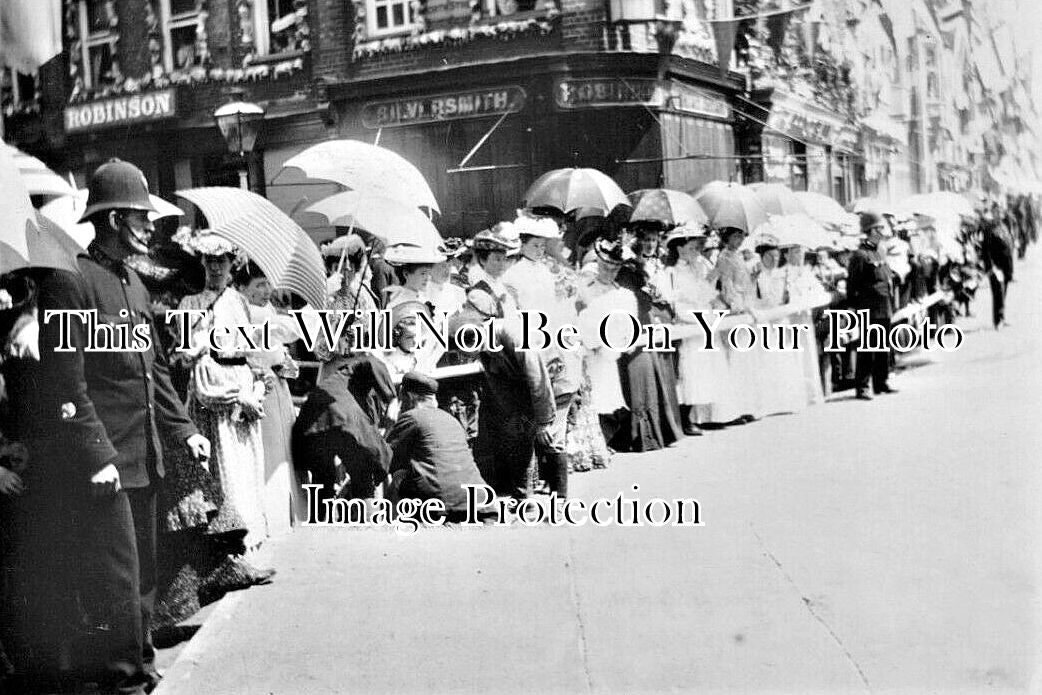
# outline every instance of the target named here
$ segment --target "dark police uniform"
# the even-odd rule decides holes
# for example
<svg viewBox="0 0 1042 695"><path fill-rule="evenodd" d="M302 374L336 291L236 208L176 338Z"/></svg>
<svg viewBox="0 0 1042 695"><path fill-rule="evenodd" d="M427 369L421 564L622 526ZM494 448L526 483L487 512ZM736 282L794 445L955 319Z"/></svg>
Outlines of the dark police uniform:
<svg viewBox="0 0 1042 695"><path fill-rule="evenodd" d="M36 395L37 425L31 444L43 486L53 493L61 519L57 526L69 541L70 552L62 559L68 588L78 591L95 632L89 647L91 663L85 666L115 681L144 675L154 655L148 632L155 589L156 483L164 476L163 446L183 446L197 431L171 384L147 292L137 274L93 245L77 258L80 274L54 270L40 281L40 390ZM97 324L124 325L146 324L152 347L140 352L86 352L87 329L79 319L70 320L72 352L58 352L60 322L53 317L46 323L46 311L56 309L97 310ZM93 499L89 489L89 478L111 463L118 469L122 490L114 495Z"/></svg>
<svg viewBox="0 0 1042 695"><path fill-rule="evenodd" d="M853 252L848 262L847 296L849 305L854 311L868 310L870 323L879 325L889 334L892 314L891 271L877 250L863 246ZM888 391L889 351L877 352L857 352L855 383L858 393L868 392L870 382L876 393Z"/></svg>

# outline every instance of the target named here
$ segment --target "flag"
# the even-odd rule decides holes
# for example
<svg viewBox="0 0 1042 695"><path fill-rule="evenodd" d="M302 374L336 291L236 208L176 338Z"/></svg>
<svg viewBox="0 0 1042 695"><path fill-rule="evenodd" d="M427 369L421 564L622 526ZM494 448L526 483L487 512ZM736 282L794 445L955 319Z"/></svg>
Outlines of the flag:
<svg viewBox="0 0 1042 695"><path fill-rule="evenodd" d="M730 20L714 21L712 25L717 52L718 62L721 77L726 78L730 68L730 60L734 47L740 20L735 18Z"/></svg>
<svg viewBox="0 0 1042 695"><path fill-rule="evenodd" d="M780 53L792 13L790 12L781 12L775 14L769 15L766 19L767 36L766 41L767 45L773 50L776 56Z"/></svg>
<svg viewBox="0 0 1042 695"><path fill-rule="evenodd" d="M43 64L62 52L61 14L61 0L1 0L0 5L0 66L6 66L27 74L34 72Z"/></svg>

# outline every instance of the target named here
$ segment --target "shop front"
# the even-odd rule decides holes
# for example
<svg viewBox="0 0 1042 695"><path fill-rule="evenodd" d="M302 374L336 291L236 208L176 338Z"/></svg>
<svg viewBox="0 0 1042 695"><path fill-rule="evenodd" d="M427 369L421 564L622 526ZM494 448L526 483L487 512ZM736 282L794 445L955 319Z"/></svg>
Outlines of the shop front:
<svg viewBox="0 0 1042 695"><path fill-rule="evenodd" d="M734 145L729 102L719 85L686 83L675 75L668 79L651 78L658 61L634 59L621 63L602 56L591 60L531 59L506 67L484 65L431 74L348 83L329 88L341 137L379 142L417 165L430 183L442 209L436 223L445 236L468 236L501 220L513 218L530 183L547 170L564 167L594 167L613 177L625 191L663 186L690 191L715 178L726 178L733 163Z"/></svg>

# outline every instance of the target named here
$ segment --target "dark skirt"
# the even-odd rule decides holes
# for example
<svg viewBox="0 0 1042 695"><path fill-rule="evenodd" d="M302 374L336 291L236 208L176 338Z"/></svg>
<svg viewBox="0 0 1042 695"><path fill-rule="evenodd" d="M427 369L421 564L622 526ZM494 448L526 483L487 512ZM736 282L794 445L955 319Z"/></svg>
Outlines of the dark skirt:
<svg viewBox="0 0 1042 695"><path fill-rule="evenodd" d="M617 451L641 452L661 449L677 441L681 436L680 415L676 392L676 377L672 365L672 356L668 353L651 353L641 350L622 356L618 362L623 392L629 411L623 418L609 445Z"/></svg>

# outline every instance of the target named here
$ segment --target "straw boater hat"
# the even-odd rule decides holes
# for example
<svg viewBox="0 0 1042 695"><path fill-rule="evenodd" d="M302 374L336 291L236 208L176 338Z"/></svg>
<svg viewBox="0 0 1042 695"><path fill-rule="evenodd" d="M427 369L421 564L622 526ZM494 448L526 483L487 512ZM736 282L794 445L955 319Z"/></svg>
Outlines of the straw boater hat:
<svg viewBox="0 0 1042 695"><path fill-rule="evenodd" d="M435 264L445 261L446 257L439 249L412 244L402 244L392 245L387 247L384 254L384 260L391 265L412 265Z"/></svg>
<svg viewBox="0 0 1042 695"><path fill-rule="evenodd" d="M472 244L475 250L504 251L509 255L520 250L520 237L513 223L507 222L501 222L491 228L479 232L474 236Z"/></svg>

